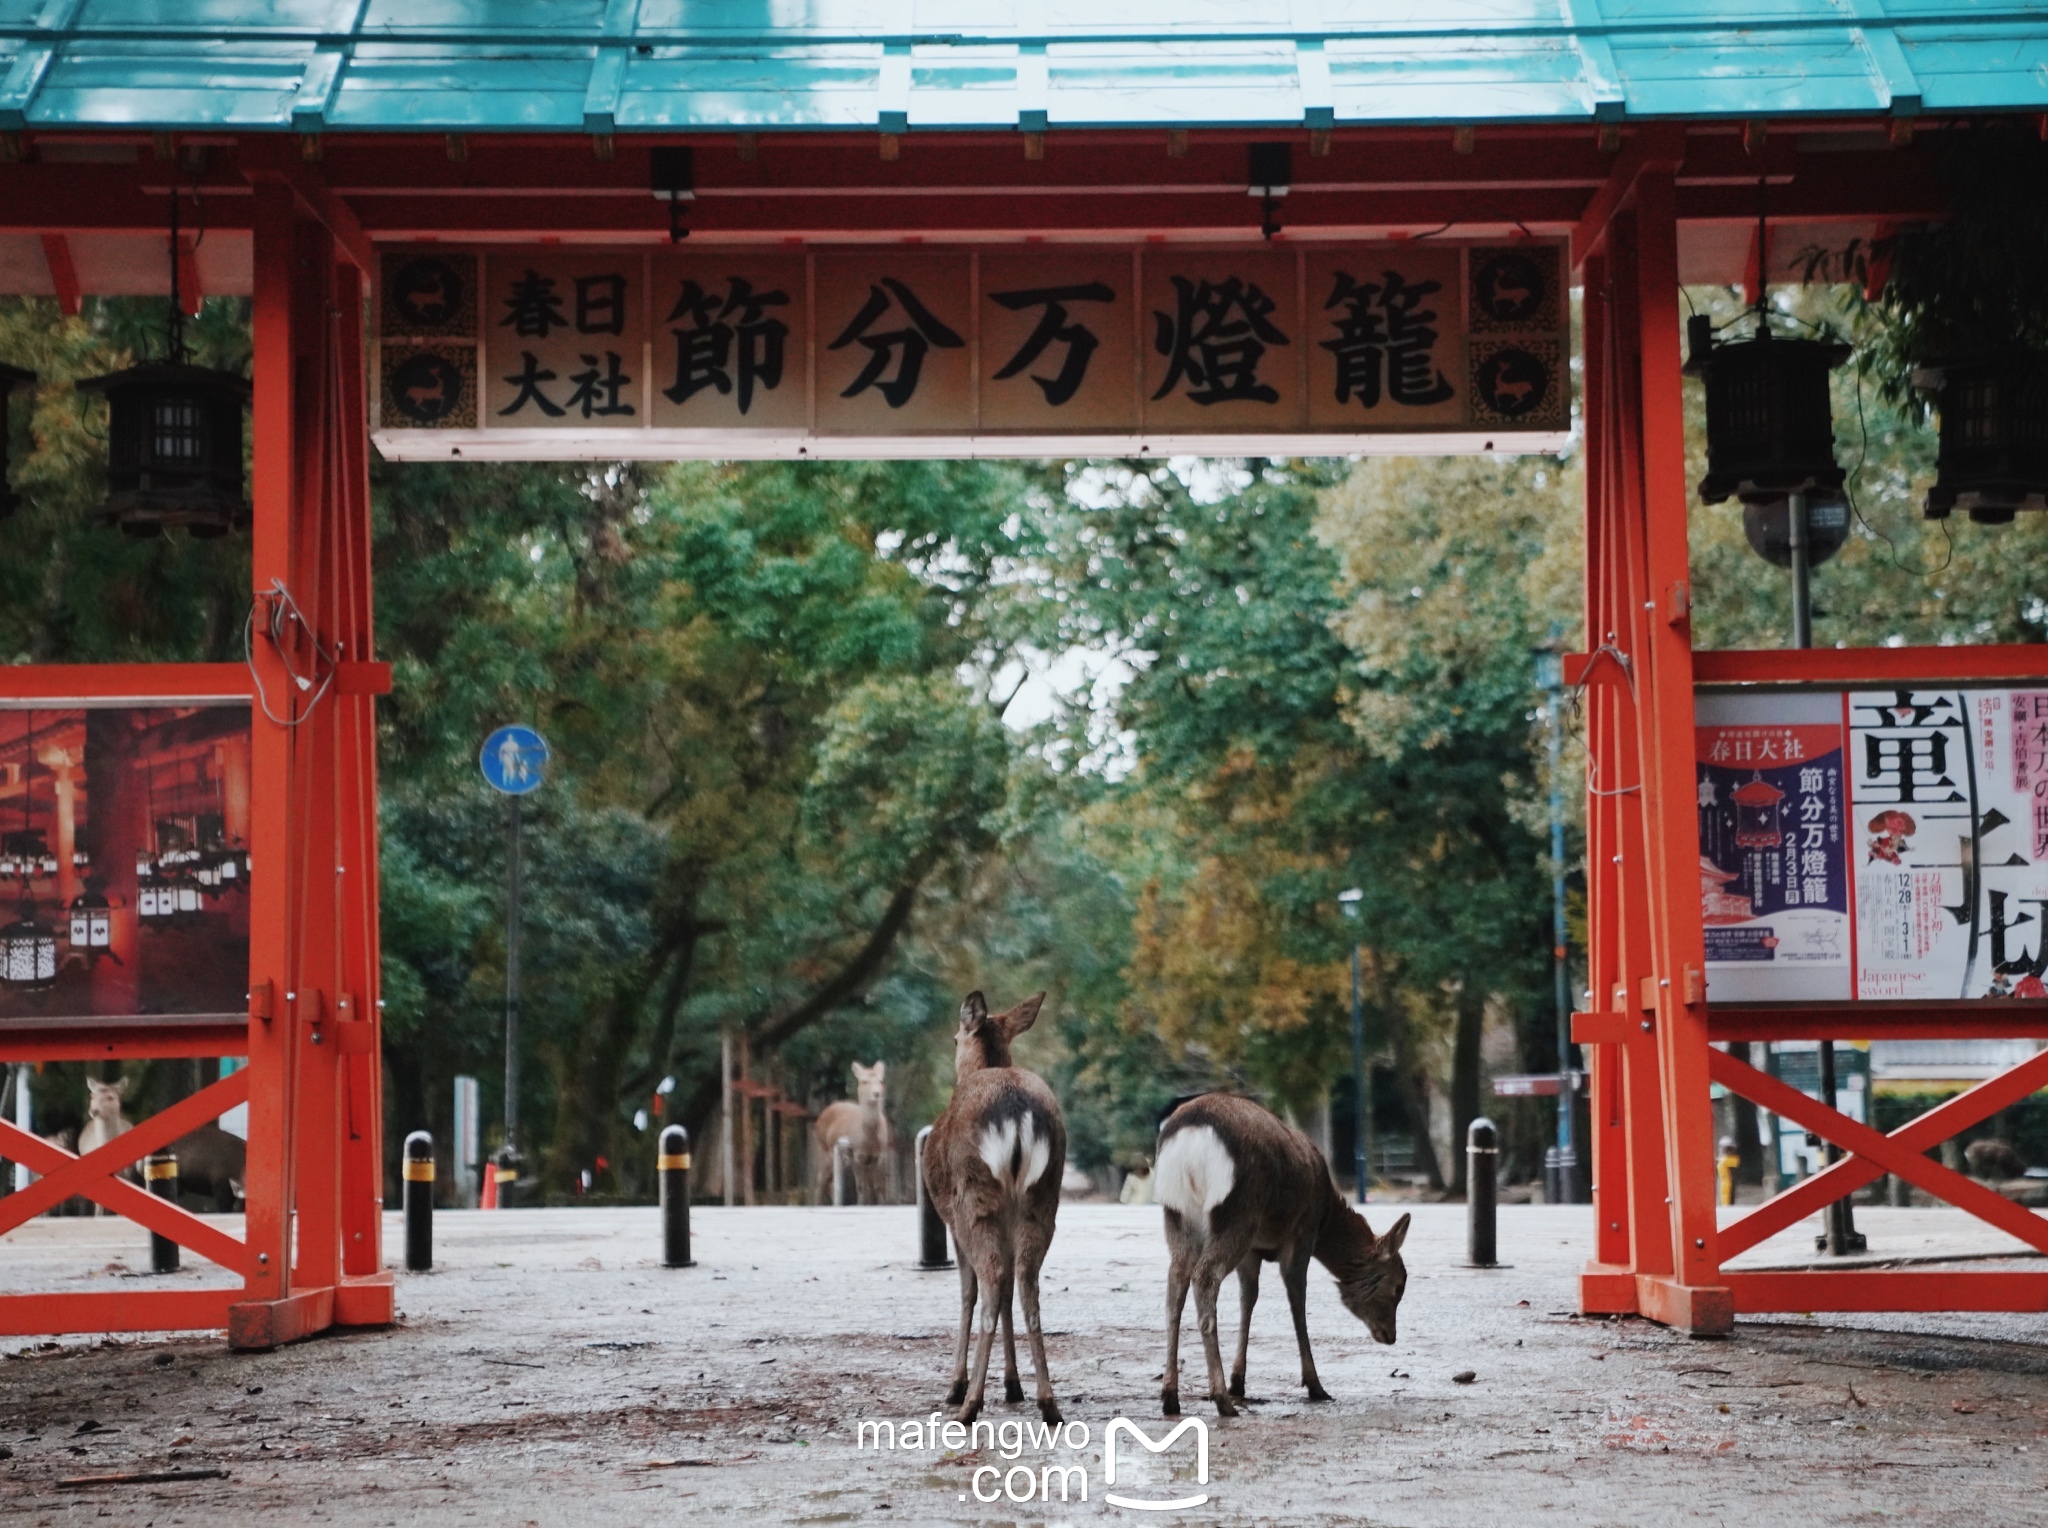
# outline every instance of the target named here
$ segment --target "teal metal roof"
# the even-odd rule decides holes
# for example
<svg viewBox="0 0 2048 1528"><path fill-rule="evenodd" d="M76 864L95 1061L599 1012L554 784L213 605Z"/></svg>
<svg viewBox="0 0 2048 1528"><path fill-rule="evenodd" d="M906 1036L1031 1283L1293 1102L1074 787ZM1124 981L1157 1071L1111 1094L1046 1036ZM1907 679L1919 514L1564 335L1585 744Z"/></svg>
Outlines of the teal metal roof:
<svg viewBox="0 0 2048 1528"><path fill-rule="evenodd" d="M1135 0L0 0L0 129L103 127L198 130L519 131L883 130L1104 127L1234 127L1949 112L2048 108L2048 0Z"/></svg>

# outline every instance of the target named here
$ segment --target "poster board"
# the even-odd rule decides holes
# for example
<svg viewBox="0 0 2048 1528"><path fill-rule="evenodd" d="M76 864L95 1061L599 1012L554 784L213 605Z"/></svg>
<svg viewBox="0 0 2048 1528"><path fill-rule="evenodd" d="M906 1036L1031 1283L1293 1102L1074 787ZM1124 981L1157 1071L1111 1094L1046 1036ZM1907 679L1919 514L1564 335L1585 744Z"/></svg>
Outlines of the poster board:
<svg viewBox="0 0 2048 1528"><path fill-rule="evenodd" d="M247 1013L252 865L249 854L251 715L246 700L0 700L0 1029L172 1020L242 1023Z"/></svg>
<svg viewBox="0 0 2048 1528"><path fill-rule="evenodd" d="M1834 691L1701 691L1696 704L1696 778L1709 996L1714 1002L2048 999L2048 689L1989 686L1900 687Z"/></svg>

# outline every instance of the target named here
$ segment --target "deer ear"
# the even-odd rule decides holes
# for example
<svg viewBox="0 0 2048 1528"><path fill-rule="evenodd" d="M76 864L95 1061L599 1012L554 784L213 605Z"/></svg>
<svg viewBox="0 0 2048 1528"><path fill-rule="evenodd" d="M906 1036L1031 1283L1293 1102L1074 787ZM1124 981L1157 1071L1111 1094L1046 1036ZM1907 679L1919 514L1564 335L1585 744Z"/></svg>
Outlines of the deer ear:
<svg viewBox="0 0 2048 1528"><path fill-rule="evenodd" d="M110 1086L110 1090L118 1097L125 1098L128 1092L132 1078L124 1076Z"/></svg>
<svg viewBox="0 0 2048 1528"><path fill-rule="evenodd" d="M1014 1038L1031 1028L1039 1014L1046 994L1042 992L1021 1002L1003 1016L1003 1027L1007 1037Z"/></svg>
<svg viewBox="0 0 2048 1528"><path fill-rule="evenodd" d="M978 990L970 993L963 1002L960 1011L960 1027L970 1033L978 1032L987 1020L988 1016L984 995Z"/></svg>
<svg viewBox="0 0 2048 1528"><path fill-rule="evenodd" d="M886 1073L886 1061L878 1060L870 1069L873 1080L879 1083L885 1081Z"/></svg>
<svg viewBox="0 0 2048 1528"><path fill-rule="evenodd" d="M1376 1251L1382 1255L1390 1256L1399 1252L1410 1227L1410 1214L1404 1213L1378 1241Z"/></svg>
<svg viewBox="0 0 2048 1528"><path fill-rule="evenodd" d="M870 1068L856 1061L851 1063L851 1070L857 1081L867 1081L872 1073Z"/></svg>

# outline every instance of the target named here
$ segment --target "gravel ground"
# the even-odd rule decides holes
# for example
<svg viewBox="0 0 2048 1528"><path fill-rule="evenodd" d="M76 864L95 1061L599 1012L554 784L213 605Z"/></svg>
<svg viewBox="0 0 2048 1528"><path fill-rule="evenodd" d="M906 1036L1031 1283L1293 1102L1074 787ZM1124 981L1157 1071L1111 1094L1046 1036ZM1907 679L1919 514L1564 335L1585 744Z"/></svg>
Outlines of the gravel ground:
<svg viewBox="0 0 2048 1528"><path fill-rule="evenodd" d="M399 1278L400 1326L327 1337L265 1355L228 1354L218 1336L0 1342L0 1523L648 1524L678 1522L1051 1524L1090 1521L1384 1525L1661 1524L2048 1523L2041 1485L2048 1415L2048 1316L1797 1317L1742 1321L1731 1341L1692 1341L1644 1322L1577 1318L1572 1279L1588 1244L1589 1211L1567 1207L1503 1207L1500 1270L1464 1268L1461 1207L1416 1208L1399 1342L1380 1347L1342 1310L1327 1274L1311 1273L1310 1324L1330 1405L1307 1405L1299 1389L1284 1295L1269 1272L1253 1327L1249 1415L1225 1422L1198 1405L1200 1353L1183 1389L1210 1432L1209 1502L1181 1513L1128 1511L1103 1502L1102 1432L1120 1414L1161 1432L1157 1401L1165 1256L1155 1209L1067 1204L1044 1276L1050 1357L1064 1414L1090 1430L1077 1451L856 1449L858 1421L928 1416L944 1399L957 1306L956 1275L915 1271L913 1210L698 1209L695 1269L661 1270L653 1210L545 1210L440 1215L436 1272ZM0 1288L82 1289L116 1284L147 1264L146 1237L121 1220L43 1220L0 1239ZM1957 1211L1859 1210L1879 1254L1984 1256L2004 1249ZM1125 1444L1117 1490L1153 1500L1197 1494L1186 1438L1157 1459ZM1082 1464L1089 1501L975 1502L1020 1477L974 1470ZM166 1469L227 1473L179 1483L65 1489L64 1478ZM1810 1261L1810 1226L1744 1260ZM992 1421L1036 1420L992 1385ZM1226 1287L1223 1324L1235 1331L1235 1291Z"/></svg>

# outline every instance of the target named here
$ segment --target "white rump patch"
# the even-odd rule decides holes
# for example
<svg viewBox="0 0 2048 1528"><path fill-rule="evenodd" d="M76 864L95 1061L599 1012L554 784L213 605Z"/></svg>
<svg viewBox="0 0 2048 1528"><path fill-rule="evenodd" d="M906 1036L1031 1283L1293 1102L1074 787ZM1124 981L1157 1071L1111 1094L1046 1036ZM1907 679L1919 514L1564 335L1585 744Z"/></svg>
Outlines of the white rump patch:
<svg viewBox="0 0 2048 1528"><path fill-rule="evenodd" d="M988 1166L998 1185L1011 1194L1020 1194L1039 1180L1050 1163L1050 1141L1037 1133L1035 1116L1027 1112L990 1123L983 1130L979 1144L979 1155Z"/></svg>
<svg viewBox="0 0 2048 1528"><path fill-rule="evenodd" d="M1207 1232L1209 1214L1230 1194L1235 1182L1235 1162L1227 1146L1211 1125L1195 1125L1177 1131L1168 1137L1159 1154L1154 1175L1154 1196L1158 1203L1177 1212L1198 1234Z"/></svg>

